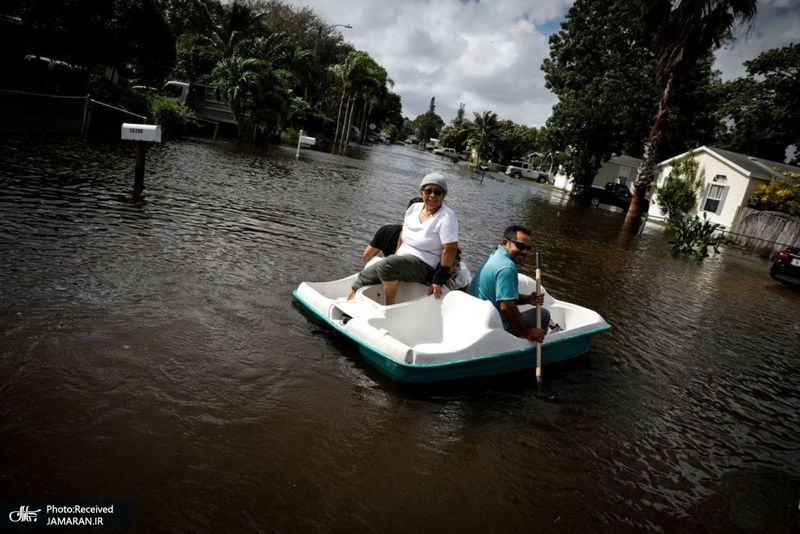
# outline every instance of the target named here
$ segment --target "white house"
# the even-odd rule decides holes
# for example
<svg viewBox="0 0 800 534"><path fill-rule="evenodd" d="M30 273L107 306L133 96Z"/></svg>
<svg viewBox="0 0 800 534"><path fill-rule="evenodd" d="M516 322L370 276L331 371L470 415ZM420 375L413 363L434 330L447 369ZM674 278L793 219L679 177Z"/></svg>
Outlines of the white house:
<svg viewBox="0 0 800 534"><path fill-rule="evenodd" d="M607 183L619 183L628 186L630 189L637 174L638 169L643 160L622 154L624 155L614 155L607 161L602 164L594 178L592 186L601 188L605 187Z"/></svg>
<svg viewBox="0 0 800 534"><path fill-rule="evenodd" d="M657 173L656 186L659 188L663 186L675 163L693 154L699 165L698 171L704 178L695 209L690 215L705 213L710 221L730 228L740 206L747 206L752 193L758 185L768 183L770 179L780 177L787 171L800 172L800 168L777 162L767 160L708 146L703 146L659 163L656 169ZM655 201L649 207L649 216L661 219L666 218Z"/></svg>
<svg viewBox="0 0 800 534"><path fill-rule="evenodd" d="M592 187L605 188L607 183L620 183L627 186L630 189L636 176L642 160L630 156L624 155L613 155L609 160L602 163L595 176L592 183ZM561 174L560 175L561 167L556 167L554 176L555 180L554 186L565 190L572 187L571 177Z"/></svg>

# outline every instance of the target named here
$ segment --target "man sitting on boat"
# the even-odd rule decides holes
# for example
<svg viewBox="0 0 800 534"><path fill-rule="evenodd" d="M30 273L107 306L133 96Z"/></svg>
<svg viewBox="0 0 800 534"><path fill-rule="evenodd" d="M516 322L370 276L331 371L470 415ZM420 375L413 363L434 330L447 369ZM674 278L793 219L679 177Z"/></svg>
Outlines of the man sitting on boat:
<svg viewBox="0 0 800 534"><path fill-rule="evenodd" d="M373 257L382 252L384 258L389 256L395 253L398 247L399 239L403 224L391 224L382 226L374 235L371 241L366 247L362 254L362 258L365 264ZM408 202L407 209L417 202L423 202L422 197L414 197Z"/></svg>
<svg viewBox="0 0 800 534"><path fill-rule="evenodd" d="M531 250L531 231L524 226L512 225L506 229L501 243L476 272L469 289L470 294L478 298L492 302L500 313L505 329L516 336L539 342L544 340L550 320L550 312L541 307L541 323L544 328L536 328L535 307L521 314L517 306L527 304L534 305L543 303L544 295L533 293L526 295L520 295L518 289L518 265L526 258Z"/></svg>
<svg viewBox="0 0 800 534"><path fill-rule="evenodd" d="M461 249L458 248L454 262L450 269L449 279L446 284L449 289L454 290L462 290L467 291L472 278L471 273L465 263L462 262L461 257Z"/></svg>
<svg viewBox="0 0 800 534"><path fill-rule="evenodd" d="M447 192L447 184L442 173L432 173L425 176L420 183L420 191L424 202L414 204L407 209L399 242L400 244L395 254L369 266L358 275L348 298L352 298L357 290L363 286L381 283L383 287L384 304L388 306L395 303L400 281L414 282L430 285L430 291L437 299L442 297L443 287L448 281L458 248L458 223L454 211L443 203Z"/></svg>

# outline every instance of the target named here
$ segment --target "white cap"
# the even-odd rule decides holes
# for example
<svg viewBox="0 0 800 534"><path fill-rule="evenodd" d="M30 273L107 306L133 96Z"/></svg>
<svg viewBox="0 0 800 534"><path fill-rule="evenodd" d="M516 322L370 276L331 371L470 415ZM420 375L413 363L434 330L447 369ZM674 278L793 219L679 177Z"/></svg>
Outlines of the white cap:
<svg viewBox="0 0 800 534"><path fill-rule="evenodd" d="M448 190L447 185L443 174L437 172L433 172L425 176L422 180L420 184L420 189L427 185L436 185L442 189L446 194Z"/></svg>

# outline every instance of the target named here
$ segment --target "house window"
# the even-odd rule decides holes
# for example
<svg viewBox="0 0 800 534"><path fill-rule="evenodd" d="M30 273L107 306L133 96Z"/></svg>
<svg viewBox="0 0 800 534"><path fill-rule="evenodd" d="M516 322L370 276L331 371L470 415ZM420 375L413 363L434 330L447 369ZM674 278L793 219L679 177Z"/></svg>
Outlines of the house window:
<svg viewBox="0 0 800 534"><path fill-rule="evenodd" d="M721 212L723 202L727 192L727 187L725 186L710 183L703 206L703 211L711 212L717 214Z"/></svg>

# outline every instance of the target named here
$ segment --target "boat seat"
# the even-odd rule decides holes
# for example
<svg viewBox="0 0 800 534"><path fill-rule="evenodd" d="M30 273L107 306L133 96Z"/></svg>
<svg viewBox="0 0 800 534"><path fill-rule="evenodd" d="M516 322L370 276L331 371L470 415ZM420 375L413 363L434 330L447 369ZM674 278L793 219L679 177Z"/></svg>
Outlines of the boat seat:
<svg viewBox="0 0 800 534"><path fill-rule="evenodd" d="M417 343L434 343L441 342L442 322L441 301L436 299L431 295L414 301L394 305L383 308L383 315L369 318L368 323L373 327L379 329L386 329L392 337L408 346L412 346Z"/></svg>
<svg viewBox="0 0 800 534"><path fill-rule="evenodd" d="M440 310L442 321L442 331L437 342L419 342L413 345L416 363L433 363L456 356L460 359L466 359L482 356L502 353L529 347L530 342L512 335L504 330L499 312L490 302L481 300L460 291L451 291L442 300Z"/></svg>

